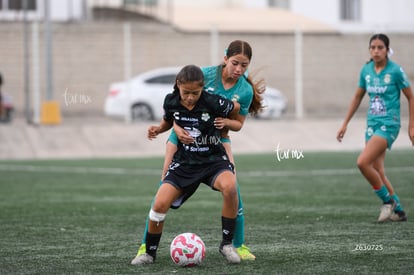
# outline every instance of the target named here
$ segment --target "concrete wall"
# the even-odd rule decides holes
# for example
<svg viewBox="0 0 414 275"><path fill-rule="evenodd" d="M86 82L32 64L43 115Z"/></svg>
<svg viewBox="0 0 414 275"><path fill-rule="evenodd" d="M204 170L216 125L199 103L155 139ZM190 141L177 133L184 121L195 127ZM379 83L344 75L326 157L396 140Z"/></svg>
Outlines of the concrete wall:
<svg viewBox="0 0 414 275"><path fill-rule="evenodd" d="M92 115L102 115L105 97L110 83L123 79L123 38L122 34L123 24L119 22L96 22L94 23L79 23L57 24L53 25L53 54L54 98L60 102L63 116ZM368 60L368 40L372 34L341 35L337 34L327 35L318 35L306 34L303 39L303 80L305 111L306 116L343 116L356 87L360 68L364 62ZM201 66L210 65L210 37L208 33L198 33L194 34L178 32L166 25L148 21L131 22L132 34L132 75L157 67L193 63ZM235 39L243 39L249 41L254 51L250 71L259 70L259 75L265 78L268 84L282 90L289 100L289 116L294 115L294 36L273 34L221 34L219 41L220 47L218 61L229 42ZM22 23L8 23L0 22L0 71L3 75L5 83L3 90L13 96L19 114L23 113L24 106L24 76L23 27ZM395 52L393 59L403 66L413 82L414 80L414 34L390 34L391 44ZM43 25L40 25L41 92L45 93ZM86 104L79 101L68 104L64 95L82 96L90 98ZM404 111L407 104L402 104Z"/></svg>

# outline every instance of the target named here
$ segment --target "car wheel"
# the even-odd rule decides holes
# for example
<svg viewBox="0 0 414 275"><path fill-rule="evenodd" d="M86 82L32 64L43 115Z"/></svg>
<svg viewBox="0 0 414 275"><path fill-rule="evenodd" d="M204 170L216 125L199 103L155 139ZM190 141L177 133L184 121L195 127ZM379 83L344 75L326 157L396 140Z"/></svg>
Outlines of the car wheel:
<svg viewBox="0 0 414 275"><path fill-rule="evenodd" d="M134 104L131 109L131 117L132 121L147 121L154 120L154 115L152 111L151 107L144 103L137 103L139 104Z"/></svg>

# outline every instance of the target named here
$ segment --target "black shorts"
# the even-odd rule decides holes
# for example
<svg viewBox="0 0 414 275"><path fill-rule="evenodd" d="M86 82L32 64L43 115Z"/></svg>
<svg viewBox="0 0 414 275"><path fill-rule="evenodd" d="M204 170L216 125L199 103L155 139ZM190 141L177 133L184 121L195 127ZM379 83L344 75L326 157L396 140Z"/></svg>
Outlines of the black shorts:
<svg viewBox="0 0 414 275"><path fill-rule="evenodd" d="M193 166L190 168L181 166L177 163L173 162L170 165L166 175L163 180L163 184L167 183L172 185L178 189L183 191L183 193L171 206L171 208L176 209L180 207L188 198L190 198L197 189L201 183L204 183L211 187L215 191L213 185L216 179L222 172L226 171L230 171L234 174L234 167L232 163L227 160L223 160L208 165L198 166Z"/></svg>

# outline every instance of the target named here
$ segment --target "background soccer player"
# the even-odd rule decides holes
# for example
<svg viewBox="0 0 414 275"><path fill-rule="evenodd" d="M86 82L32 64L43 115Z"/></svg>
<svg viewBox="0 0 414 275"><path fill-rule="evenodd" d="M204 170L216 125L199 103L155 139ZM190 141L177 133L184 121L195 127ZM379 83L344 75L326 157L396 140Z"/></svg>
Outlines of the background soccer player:
<svg viewBox="0 0 414 275"><path fill-rule="evenodd" d="M390 149L393 143L397 137L400 129L400 93L402 91L408 101L409 109L409 117L408 130L409 138L414 146L414 98L411 87L406 75L401 67L389 59L388 55L391 53L389 38L383 34L376 34L369 40L369 50L371 57L370 61L363 66L360 74L359 85L350 105L343 124L337 134L337 140L341 142L345 134L349 122L359 106L365 94L368 93L370 100L370 105L367 112L366 145L357 160L357 164L362 174L371 185L378 197L382 200L383 204L378 220L380 223L388 220L397 221L406 221L407 217L400 202L400 200L385 173L384 166L384 161L387 148Z"/></svg>

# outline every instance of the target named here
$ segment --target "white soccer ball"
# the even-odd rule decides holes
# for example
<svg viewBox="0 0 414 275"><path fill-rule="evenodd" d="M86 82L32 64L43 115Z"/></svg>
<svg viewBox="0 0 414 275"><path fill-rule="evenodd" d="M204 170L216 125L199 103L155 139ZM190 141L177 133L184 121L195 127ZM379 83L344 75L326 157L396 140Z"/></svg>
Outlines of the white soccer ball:
<svg viewBox="0 0 414 275"><path fill-rule="evenodd" d="M205 245L201 238L197 235L193 233L183 233L176 236L171 243L170 248L170 256L174 263L180 266L186 267L190 267L195 266L201 264L205 256Z"/></svg>

